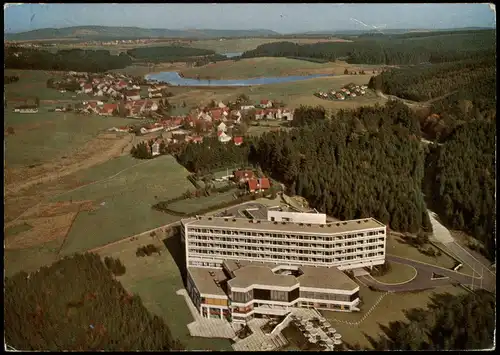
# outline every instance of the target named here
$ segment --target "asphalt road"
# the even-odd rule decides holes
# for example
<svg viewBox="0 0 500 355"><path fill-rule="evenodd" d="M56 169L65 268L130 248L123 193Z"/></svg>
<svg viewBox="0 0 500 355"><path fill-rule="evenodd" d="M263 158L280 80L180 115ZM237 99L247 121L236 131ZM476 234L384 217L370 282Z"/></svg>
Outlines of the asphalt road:
<svg viewBox="0 0 500 355"><path fill-rule="evenodd" d="M405 264L414 267L417 271L417 276L410 282L398 285L389 285L380 283L368 275L369 276L359 276L358 279L364 284L375 288L382 291L400 292L419 291L455 283L459 283L465 285L476 285L494 293L496 286L494 281L492 284L490 280L483 279L482 286L480 277L474 277L436 266L407 259L387 254L386 259L395 263ZM435 273L447 277L443 279L432 279L432 273Z"/></svg>

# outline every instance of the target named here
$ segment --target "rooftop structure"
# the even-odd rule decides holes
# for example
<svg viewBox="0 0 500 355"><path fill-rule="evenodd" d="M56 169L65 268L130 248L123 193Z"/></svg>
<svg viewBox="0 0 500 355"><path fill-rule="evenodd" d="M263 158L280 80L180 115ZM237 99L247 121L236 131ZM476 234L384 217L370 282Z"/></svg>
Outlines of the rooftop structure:
<svg viewBox="0 0 500 355"><path fill-rule="evenodd" d="M278 222L289 222L311 224L327 224L326 218L326 214L316 213L311 213L289 212L277 211L267 210L267 220L273 222L277 221Z"/></svg>

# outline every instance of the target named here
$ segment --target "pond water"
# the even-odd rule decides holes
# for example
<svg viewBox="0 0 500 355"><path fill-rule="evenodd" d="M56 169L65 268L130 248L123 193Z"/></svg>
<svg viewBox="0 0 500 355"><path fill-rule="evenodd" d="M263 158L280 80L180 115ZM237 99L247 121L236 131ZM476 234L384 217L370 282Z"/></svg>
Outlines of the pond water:
<svg viewBox="0 0 500 355"><path fill-rule="evenodd" d="M213 80L182 78L179 73L174 71L175 72L163 72L145 75L145 79L153 81L164 82L175 86L244 86L263 85L274 84L298 81L321 77L334 76L330 74L320 74L304 76L267 77L247 79L223 80Z"/></svg>
<svg viewBox="0 0 500 355"><path fill-rule="evenodd" d="M228 58L238 57L242 55L244 53L242 52L234 52L232 53L222 53L222 55L224 55Z"/></svg>

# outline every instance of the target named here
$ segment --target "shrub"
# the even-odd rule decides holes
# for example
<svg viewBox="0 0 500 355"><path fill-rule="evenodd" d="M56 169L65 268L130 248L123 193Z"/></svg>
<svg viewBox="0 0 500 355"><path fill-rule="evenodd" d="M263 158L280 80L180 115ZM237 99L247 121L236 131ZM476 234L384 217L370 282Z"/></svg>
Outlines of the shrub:
<svg viewBox="0 0 500 355"><path fill-rule="evenodd" d="M126 268L118 258L106 257L105 256L104 262L107 268L116 276L120 276L126 273Z"/></svg>

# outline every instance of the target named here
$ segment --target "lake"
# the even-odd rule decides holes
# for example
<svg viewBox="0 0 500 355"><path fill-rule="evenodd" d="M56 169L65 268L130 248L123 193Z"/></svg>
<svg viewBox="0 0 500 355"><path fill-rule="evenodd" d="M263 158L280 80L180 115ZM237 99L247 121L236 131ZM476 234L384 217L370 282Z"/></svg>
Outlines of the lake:
<svg viewBox="0 0 500 355"><path fill-rule="evenodd" d="M304 76L267 77L247 79L223 80L212 80L184 78L181 77L178 72L170 72L163 72L145 75L145 79L153 81L164 82L176 86L215 86L219 87L224 86L244 86L265 85L283 83L298 81L321 77L334 76L330 74L320 74Z"/></svg>

